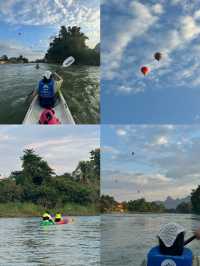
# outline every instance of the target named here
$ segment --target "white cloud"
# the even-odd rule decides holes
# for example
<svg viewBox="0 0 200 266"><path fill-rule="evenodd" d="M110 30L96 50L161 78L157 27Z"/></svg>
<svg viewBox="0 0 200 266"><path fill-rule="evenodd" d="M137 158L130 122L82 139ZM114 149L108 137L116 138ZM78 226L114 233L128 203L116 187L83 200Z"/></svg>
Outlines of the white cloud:
<svg viewBox="0 0 200 266"><path fill-rule="evenodd" d="M20 0L17 1L10 0L6 1L0 1L0 16L1 20L10 24L14 25L49 26L60 27L61 25L72 26L76 25L81 27L83 31L89 35L90 39L88 42L88 46L94 47L100 40L100 6L94 6L90 7L90 1L87 5L78 0L41 0L43 1L34 0L30 1Z"/></svg>
<svg viewBox="0 0 200 266"><path fill-rule="evenodd" d="M31 60L32 60L44 57L45 53L45 52L38 50L34 50L31 48L25 46L16 42L17 41L7 42L0 41L0 53L1 55L5 54L9 57L16 57L22 54L23 54L23 56L27 57Z"/></svg>
<svg viewBox="0 0 200 266"><path fill-rule="evenodd" d="M165 136L161 136L159 137L158 137L155 143L155 144L160 145L164 145L168 144L168 138Z"/></svg>
<svg viewBox="0 0 200 266"><path fill-rule="evenodd" d="M187 17L183 17L180 22L180 32L184 41L190 41L199 35L200 31L200 25L197 24L195 20L192 16L185 16Z"/></svg>
<svg viewBox="0 0 200 266"><path fill-rule="evenodd" d="M121 128L117 128L116 131L117 135L119 136L123 136L127 135L127 131L125 129Z"/></svg>
<svg viewBox="0 0 200 266"><path fill-rule="evenodd" d="M164 12L163 7L160 3L156 4L152 6L152 11L156 14L162 14Z"/></svg>
<svg viewBox="0 0 200 266"><path fill-rule="evenodd" d="M50 139L43 141L35 142L25 145L24 149L33 149L39 154L46 160L47 160L50 166L54 168L57 174L60 174L66 172L70 172L74 170L80 160L87 160L90 155L90 151L94 149L99 147L99 138L90 136L86 137L76 136L69 136L67 137L63 137L59 139Z"/></svg>
<svg viewBox="0 0 200 266"><path fill-rule="evenodd" d="M109 146L104 145L106 146L101 146L101 153L108 153L115 154L115 155L119 154L119 152L116 148Z"/></svg>

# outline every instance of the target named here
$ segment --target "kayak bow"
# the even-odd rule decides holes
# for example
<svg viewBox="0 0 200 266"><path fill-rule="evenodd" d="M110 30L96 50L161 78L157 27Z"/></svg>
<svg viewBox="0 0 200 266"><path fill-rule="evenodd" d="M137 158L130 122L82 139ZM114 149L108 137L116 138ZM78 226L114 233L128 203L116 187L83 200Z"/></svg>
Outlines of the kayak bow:
<svg viewBox="0 0 200 266"><path fill-rule="evenodd" d="M55 104L54 109L56 116L62 124L75 124L74 120L66 102L60 89L60 87L62 83L61 82L57 82L57 87L58 87L57 91L58 95L58 98ZM44 109L39 104L38 95L36 95L33 99L31 104L27 112L23 121L23 124L38 124L38 123L40 116Z"/></svg>

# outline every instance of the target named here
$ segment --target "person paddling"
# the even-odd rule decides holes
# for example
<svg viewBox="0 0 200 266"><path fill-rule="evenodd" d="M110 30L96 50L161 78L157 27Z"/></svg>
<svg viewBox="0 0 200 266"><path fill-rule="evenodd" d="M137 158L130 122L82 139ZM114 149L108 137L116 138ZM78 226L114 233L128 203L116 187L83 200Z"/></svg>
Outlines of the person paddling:
<svg viewBox="0 0 200 266"><path fill-rule="evenodd" d="M44 108L53 108L55 103L55 99L56 89L55 82L52 75L51 71L46 71L43 76L43 79L39 81L38 91L39 101L40 106Z"/></svg>
<svg viewBox="0 0 200 266"><path fill-rule="evenodd" d="M174 223L169 223L162 226L157 237L158 239L158 246L151 249L147 256L147 260L144 260L141 266L175 266L173 265L180 266L195 266L200 265L200 257L196 256L193 256L192 251L189 249L183 247L190 242L195 239L200 240L200 228L194 232L194 236L189 239L185 241L184 239L185 235L185 229L181 225Z"/></svg>
<svg viewBox="0 0 200 266"><path fill-rule="evenodd" d="M47 210L42 216L43 221L50 221L54 223L53 219L49 212Z"/></svg>
<svg viewBox="0 0 200 266"><path fill-rule="evenodd" d="M62 215L60 213L56 213L55 217L54 222L61 222L63 219Z"/></svg>

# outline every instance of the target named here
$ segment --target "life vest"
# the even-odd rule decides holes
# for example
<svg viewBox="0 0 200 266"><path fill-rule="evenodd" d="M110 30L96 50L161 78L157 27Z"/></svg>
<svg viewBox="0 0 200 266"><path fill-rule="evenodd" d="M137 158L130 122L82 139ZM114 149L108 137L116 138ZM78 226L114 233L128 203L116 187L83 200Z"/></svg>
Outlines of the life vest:
<svg viewBox="0 0 200 266"><path fill-rule="evenodd" d="M55 113L56 112L52 109L46 109L41 113L39 121L39 124L46 124L50 125L57 124L61 124L58 118L56 118Z"/></svg>
<svg viewBox="0 0 200 266"><path fill-rule="evenodd" d="M44 80L41 80L39 83L39 96L45 98L50 98L54 97L55 93L54 92L54 80L52 79L50 79L48 83L45 83Z"/></svg>
<svg viewBox="0 0 200 266"><path fill-rule="evenodd" d="M153 247L149 252L147 258L147 266L192 266L193 257L192 252L190 249L186 248L184 248L183 254L180 256L172 256L164 255L160 254L159 247Z"/></svg>
<svg viewBox="0 0 200 266"><path fill-rule="evenodd" d="M62 219L62 217L60 213L58 213L55 215L55 219Z"/></svg>

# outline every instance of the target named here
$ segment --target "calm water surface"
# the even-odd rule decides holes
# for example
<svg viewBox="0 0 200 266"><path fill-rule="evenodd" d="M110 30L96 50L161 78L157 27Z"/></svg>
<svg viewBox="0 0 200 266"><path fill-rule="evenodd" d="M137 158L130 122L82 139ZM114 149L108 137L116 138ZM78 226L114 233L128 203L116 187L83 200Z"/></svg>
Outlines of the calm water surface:
<svg viewBox="0 0 200 266"><path fill-rule="evenodd" d="M29 106L30 102L26 101L28 94L36 87L44 72L48 70L59 73L64 80L62 91L71 112L77 124L95 124L99 123L99 74L100 76L99 67L79 66L71 66L68 68L62 68L54 65L44 64L40 64L40 69L36 69L34 64L7 64L5 65L0 65L0 124L18 124L22 123L26 112Z"/></svg>
<svg viewBox="0 0 200 266"><path fill-rule="evenodd" d="M102 224L101 247L101 258L102 266L140 266L142 261L145 257L149 249L157 244L156 236L158 232L161 225L170 222L174 222L182 224L187 230L186 238L191 236L192 232L195 228L200 227L200 216L184 214L135 214L133 215L106 215L102 216L101 220ZM200 255L200 241L194 241L188 245L192 250L195 255Z"/></svg>
<svg viewBox="0 0 200 266"><path fill-rule="evenodd" d="M7 219L3 218L0 219L0 234L1 238L0 249L0 265L3 266L51 266L96 266L100 266L100 217L75 217L75 224L44 226L40 226L40 219L36 218L23 219L19 218L11 218Z"/></svg>

